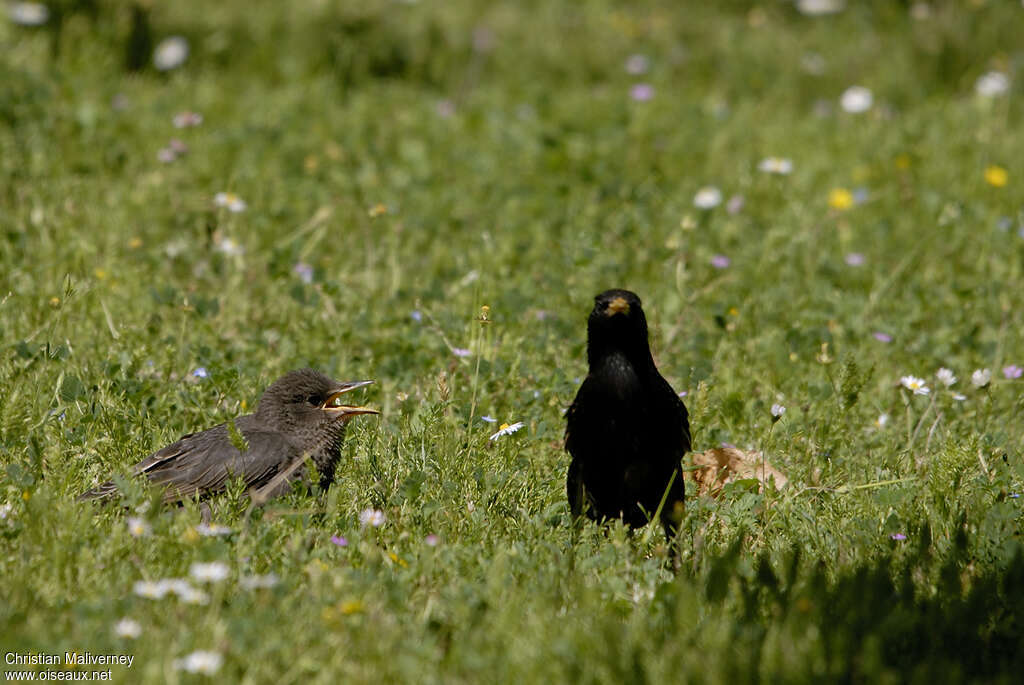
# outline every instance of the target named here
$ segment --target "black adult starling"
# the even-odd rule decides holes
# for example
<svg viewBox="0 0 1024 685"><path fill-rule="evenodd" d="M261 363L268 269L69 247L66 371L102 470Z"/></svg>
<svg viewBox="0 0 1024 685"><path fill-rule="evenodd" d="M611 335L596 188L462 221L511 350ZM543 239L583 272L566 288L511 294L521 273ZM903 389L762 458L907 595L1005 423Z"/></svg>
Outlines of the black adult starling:
<svg viewBox="0 0 1024 685"><path fill-rule="evenodd" d="M661 507L660 519L670 543L674 540L682 513L685 490L680 462L691 445L687 411L683 402L657 370L649 347L647 324L639 297L631 291L612 289L597 295L588 322L587 352L589 372L568 411L565 445L572 458L567 477L568 498L574 519L584 514L592 520L619 518L631 527L645 526Z"/></svg>
<svg viewBox="0 0 1024 685"><path fill-rule="evenodd" d="M316 465L322 488L326 489L333 481L347 422L356 415L380 413L367 407L346 405L340 402L344 393L369 384L374 381L337 382L314 370L305 369L289 372L270 385L260 399L256 413L234 419L234 432L227 423L202 432L184 435L176 442L152 454L133 467L133 475L144 474L155 484L165 487L164 502L177 502L198 496L201 500L223 491L230 479L242 478L247 488L260 488L308 454ZM108 497L116 493L116 486L110 481L80 495L79 500ZM288 491L291 483L284 481L268 495L275 496ZM305 469L298 468L288 477L289 481L301 477Z"/></svg>

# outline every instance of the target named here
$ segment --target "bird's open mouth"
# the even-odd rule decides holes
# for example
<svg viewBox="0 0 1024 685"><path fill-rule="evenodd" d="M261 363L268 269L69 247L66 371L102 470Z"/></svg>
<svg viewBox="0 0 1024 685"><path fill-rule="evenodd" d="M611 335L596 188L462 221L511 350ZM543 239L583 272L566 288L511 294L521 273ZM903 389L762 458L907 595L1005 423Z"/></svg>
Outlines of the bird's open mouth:
<svg viewBox="0 0 1024 685"><path fill-rule="evenodd" d="M611 300L607 306L606 313L607 316L611 316L622 313L625 314L629 314L630 308L629 304L624 297L616 297Z"/></svg>
<svg viewBox="0 0 1024 685"><path fill-rule="evenodd" d="M373 383L375 381L369 380L343 383L340 387L330 394L324 403L322 409L329 414L334 415L338 417L362 414L380 414L378 410L363 406L345 404L343 400L343 395L353 390Z"/></svg>

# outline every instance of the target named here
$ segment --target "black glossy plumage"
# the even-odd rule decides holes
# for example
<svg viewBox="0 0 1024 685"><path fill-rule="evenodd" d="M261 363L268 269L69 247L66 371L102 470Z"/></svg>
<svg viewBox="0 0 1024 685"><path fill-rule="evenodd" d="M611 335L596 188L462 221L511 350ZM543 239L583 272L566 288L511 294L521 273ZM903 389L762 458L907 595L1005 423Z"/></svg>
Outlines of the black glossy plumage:
<svg viewBox="0 0 1024 685"><path fill-rule="evenodd" d="M567 477L567 493L574 518L584 515L593 520L620 518L631 527L643 526L654 516L665 497L660 518L670 542L674 538L682 512L685 491L680 461L690 448L688 413L681 399L657 370L649 347L647 324L639 296L627 290L608 290L596 296L594 308L589 317L587 351L589 372L568 411L565 445L572 458Z"/></svg>
<svg viewBox="0 0 1024 685"><path fill-rule="evenodd" d="M310 369L289 372L269 386L259 401L256 413L235 419L236 437L233 441L229 425L222 424L202 432L184 435L176 442L154 453L134 466L133 475L145 474L152 483L165 488L164 502L173 502L197 497L204 499L223 490L229 480L241 477L248 488L260 488L308 452L316 465L321 487L326 489L333 481L347 422L355 415L378 412L372 409L335 403L341 394L372 381L341 383ZM117 492L116 486L110 481L80 495L79 500L109 497ZM302 477L304 469L299 469L271 495L277 495L287 491L291 481ZM239 451L235 443L247 448Z"/></svg>

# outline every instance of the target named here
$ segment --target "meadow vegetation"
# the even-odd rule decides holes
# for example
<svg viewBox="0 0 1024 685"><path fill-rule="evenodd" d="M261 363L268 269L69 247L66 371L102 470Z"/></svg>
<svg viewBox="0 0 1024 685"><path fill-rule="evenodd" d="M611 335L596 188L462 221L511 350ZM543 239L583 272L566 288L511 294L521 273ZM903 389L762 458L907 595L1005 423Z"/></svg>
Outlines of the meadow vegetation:
<svg viewBox="0 0 1024 685"><path fill-rule="evenodd" d="M207 673L238 682L1018 682L1024 662L1021 531L1024 483L1024 113L1021 98L1023 8L1016 2L851 2L839 13L812 17L788 2L292 2L146 3L58 0L41 27L0 22L0 648L6 651L132 653L133 667L113 667L115 682L186 682ZM737 481L715 499L689 492L678 572L671 574L658 525L636 533L588 524L573 536L564 487L563 414L585 373L585 321L596 292L629 287L644 299L656 361L689 407L695 450L727 444L763 452L791 481L782 491ZM263 388L285 371L309 365L340 379L377 379L360 397L383 412L352 423L335 483L326 493L298 491L251 513L240 487L213 503L215 529L198 529L198 506L161 507L140 482L123 481L123 507L75 502L76 495L182 435L251 411ZM166 71L139 57L173 34L188 40L185 62ZM501 425L522 421L522 430L490 440Z"/></svg>

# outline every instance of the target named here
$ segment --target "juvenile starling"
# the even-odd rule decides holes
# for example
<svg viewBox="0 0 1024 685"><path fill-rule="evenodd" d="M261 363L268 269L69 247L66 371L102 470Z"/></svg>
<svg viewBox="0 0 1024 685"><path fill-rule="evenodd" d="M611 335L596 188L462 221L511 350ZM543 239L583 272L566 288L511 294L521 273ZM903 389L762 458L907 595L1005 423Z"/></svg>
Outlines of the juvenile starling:
<svg viewBox="0 0 1024 685"><path fill-rule="evenodd" d="M380 413L367 407L346 405L341 402L344 393L369 384L374 381L337 382L314 370L305 369L289 372L270 385L260 399L256 413L234 419L234 431L229 424L222 424L202 432L184 435L176 442L152 454L133 467L133 475L145 474L152 483L165 487L163 502L177 502L197 497L203 500L224 490L229 480L240 477L249 489L259 489L308 454L316 465L321 487L325 489L332 483L347 423L355 415ZM80 495L79 500L109 497L117 491L113 482L107 482ZM278 495L288 491L290 482L285 481L269 495ZM303 477L304 468L294 469L288 481Z"/></svg>
<svg viewBox="0 0 1024 685"><path fill-rule="evenodd" d="M645 526L661 507L660 519L670 543L674 540L683 509L684 487L680 461L691 445L687 410L677 394L657 370L649 347L647 324L639 296L627 290L608 290L596 296L594 309L589 316L587 350L589 372L568 411L565 445L572 458L567 477L567 496L574 519L584 514L592 520L619 518L630 527Z"/></svg>

